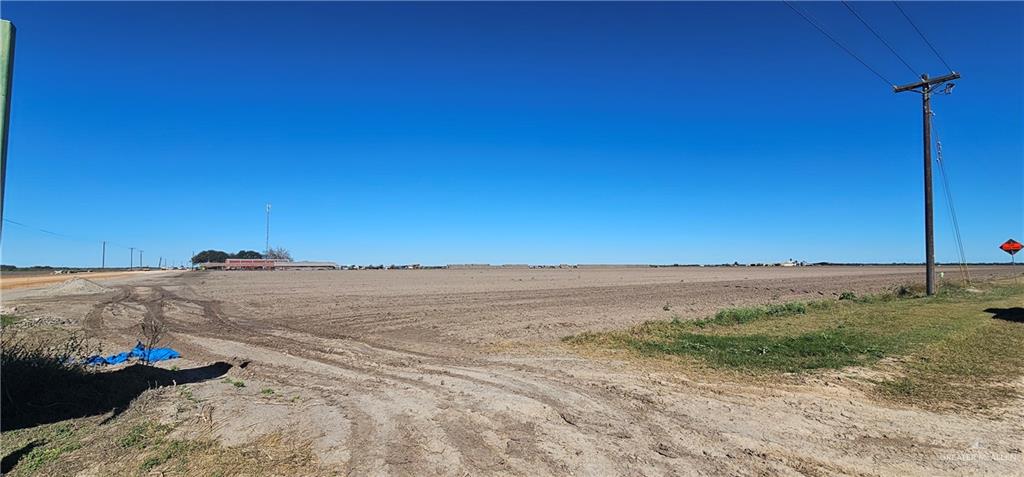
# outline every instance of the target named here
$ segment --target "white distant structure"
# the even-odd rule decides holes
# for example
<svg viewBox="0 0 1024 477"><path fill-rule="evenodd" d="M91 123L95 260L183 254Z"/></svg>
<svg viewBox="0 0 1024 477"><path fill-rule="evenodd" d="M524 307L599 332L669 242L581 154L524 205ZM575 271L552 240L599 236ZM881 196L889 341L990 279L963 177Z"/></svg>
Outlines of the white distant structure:
<svg viewBox="0 0 1024 477"><path fill-rule="evenodd" d="M801 265L800 263L792 259L788 259L787 261L781 263L780 266L785 267L795 267Z"/></svg>
<svg viewBox="0 0 1024 477"><path fill-rule="evenodd" d="M274 270L335 270L340 268L335 262L325 261L288 261L274 260Z"/></svg>
<svg viewBox="0 0 1024 477"><path fill-rule="evenodd" d="M217 269L230 270L335 270L340 268L336 263L327 261L295 261L264 259L228 259L223 263L204 263L195 265L200 269L213 270Z"/></svg>

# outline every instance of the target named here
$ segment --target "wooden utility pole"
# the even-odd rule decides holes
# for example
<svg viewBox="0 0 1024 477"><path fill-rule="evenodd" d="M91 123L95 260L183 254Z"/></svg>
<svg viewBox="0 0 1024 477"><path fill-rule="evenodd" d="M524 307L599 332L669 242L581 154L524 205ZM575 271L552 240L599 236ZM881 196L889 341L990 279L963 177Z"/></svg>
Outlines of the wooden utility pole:
<svg viewBox="0 0 1024 477"><path fill-rule="evenodd" d="M894 93L913 91L922 94L923 123L924 188L925 218L926 283L926 295L934 295L935 262L934 251L933 204L931 149L931 118L930 99L933 87L939 84L960 78L960 73L952 72L932 79L926 74L922 74L921 81L901 86L894 86Z"/></svg>
<svg viewBox="0 0 1024 477"><path fill-rule="evenodd" d="M132 270L133 268L134 252L134 247L130 247L130 263L129 270Z"/></svg>
<svg viewBox="0 0 1024 477"><path fill-rule="evenodd" d="M102 241L102 253L101 264L101 268L105 268L105 257L106 241Z"/></svg>

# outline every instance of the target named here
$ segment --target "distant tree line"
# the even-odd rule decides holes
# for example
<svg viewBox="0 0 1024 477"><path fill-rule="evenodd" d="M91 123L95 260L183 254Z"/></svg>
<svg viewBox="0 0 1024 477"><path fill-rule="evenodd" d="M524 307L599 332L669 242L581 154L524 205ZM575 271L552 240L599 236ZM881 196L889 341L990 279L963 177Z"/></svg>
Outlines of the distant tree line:
<svg viewBox="0 0 1024 477"><path fill-rule="evenodd" d="M250 250L241 250L237 253L231 254L218 250L205 250L192 257L191 261L193 264L202 263L223 263L228 259L267 259L293 261L290 252L282 247L272 248L265 254Z"/></svg>

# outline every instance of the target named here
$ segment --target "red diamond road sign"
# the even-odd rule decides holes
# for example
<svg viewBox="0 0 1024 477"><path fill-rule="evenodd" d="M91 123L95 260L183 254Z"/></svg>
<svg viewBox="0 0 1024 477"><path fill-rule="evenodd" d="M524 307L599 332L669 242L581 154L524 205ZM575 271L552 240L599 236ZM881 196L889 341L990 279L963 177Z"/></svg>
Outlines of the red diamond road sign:
<svg viewBox="0 0 1024 477"><path fill-rule="evenodd" d="M999 248L1006 252L1010 254L1011 256L1020 251L1024 247L1021 243L1016 241L1012 239L1010 239L1005 242L1001 244Z"/></svg>

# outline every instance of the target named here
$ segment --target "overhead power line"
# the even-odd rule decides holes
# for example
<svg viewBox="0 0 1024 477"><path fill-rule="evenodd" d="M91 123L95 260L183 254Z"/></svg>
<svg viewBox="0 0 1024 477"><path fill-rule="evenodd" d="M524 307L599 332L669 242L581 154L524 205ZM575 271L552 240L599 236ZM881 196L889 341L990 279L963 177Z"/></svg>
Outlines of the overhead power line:
<svg viewBox="0 0 1024 477"><path fill-rule="evenodd" d="M848 54L855 59L889 86L895 86L895 83L887 79L850 49L828 32L824 27L820 25L807 14L796 8L790 1L786 0L784 3L834 43Z"/></svg>
<svg viewBox="0 0 1024 477"><path fill-rule="evenodd" d="M130 250L131 257L134 259L135 251L139 251L140 255L140 263L143 250L137 247L122 244L106 240L101 240L85 237L66 234L49 230L4 217L1 222L18 226L30 230L42 233L63 239L73 241L84 243L95 244L100 246L101 260L101 266L105 267L108 245ZM130 261L130 266L134 265Z"/></svg>
<svg viewBox="0 0 1024 477"><path fill-rule="evenodd" d="M942 179L944 193L950 215L954 236L960 261L959 265L964 283L970 285L970 277L967 265L966 255L954 202L948 174L942 152L942 144L937 125L934 119L934 113L932 113L933 120L931 126L933 132L935 136L936 152L936 162L939 167L940 174Z"/></svg>
<svg viewBox="0 0 1024 477"><path fill-rule="evenodd" d="M103 243L127 249L132 247L125 245L114 242L99 240L90 238L65 234L45 229L6 218L3 218L3 222L18 226L68 240L76 241L86 243Z"/></svg>
<svg viewBox="0 0 1024 477"><path fill-rule="evenodd" d="M910 70L911 74L915 76L919 74L919 71L910 66L908 63L879 33L866 22L866 20L857 13L847 1L843 0L842 2L845 7L885 46Z"/></svg>
<svg viewBox="0 0 1024 477"><path fill-rule="evenodd" d="M894 0L892 1L893 5L900 11L903 16L914 29L925 43L949 71L952 72L953 70L946 61L918 27L911 19L899 4Z"/></svg>
<svg viewBox="0 0 1024 477"><path fill-rule="evenodd" d="M6 218L2 221L10 224L33 230L46 234L69 240L92 243L97 241L94 240L80 237L72 236L56 232L33 226L23 223Z"/></svg>

